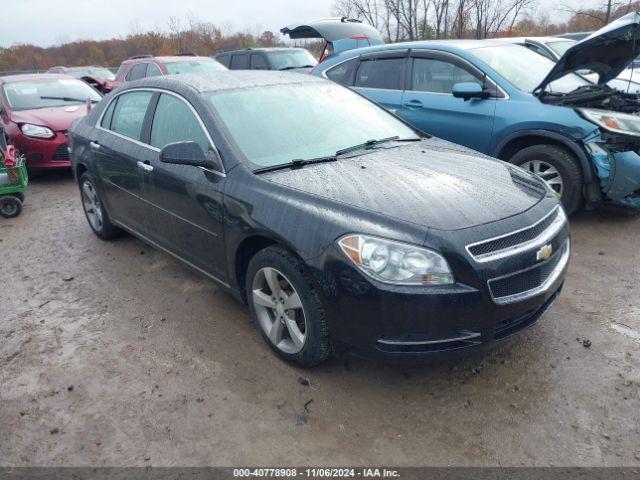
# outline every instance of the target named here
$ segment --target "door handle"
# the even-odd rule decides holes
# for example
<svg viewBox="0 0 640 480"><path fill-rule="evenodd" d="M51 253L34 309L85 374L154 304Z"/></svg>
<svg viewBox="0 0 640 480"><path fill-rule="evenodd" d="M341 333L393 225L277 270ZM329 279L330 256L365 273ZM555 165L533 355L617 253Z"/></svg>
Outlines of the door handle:
<svg viewBox="0 0 640 480"><path fill-rule="evenodd" d="M146 172L150 172L153 171L154 167L147 162L138 161L137 164L137 166Z"/></svg>
<svg viewBox="0 0 640 480"><path fill-rule="evenodd" d="M90 147L94 149L99 149L101 147L99 143L92 141L90 141Z"/></svg>
<svg viewBox="0 0 640 480"><path fill-rule="evenodd" d="M422 101L416 99L412 99L403 103L404 106L416 108L421 108L424 106L423 105Z"/></svg>

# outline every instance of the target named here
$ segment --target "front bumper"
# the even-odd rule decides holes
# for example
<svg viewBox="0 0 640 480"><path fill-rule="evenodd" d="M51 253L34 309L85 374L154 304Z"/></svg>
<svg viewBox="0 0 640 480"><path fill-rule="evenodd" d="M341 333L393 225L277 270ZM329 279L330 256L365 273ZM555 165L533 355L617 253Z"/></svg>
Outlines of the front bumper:
<svg viewBox="0 0 640 480"><path fill-rule="evenodd" d="M568 226L565 222L561 228L554 231L553 238L541 236L544 247L549 247L555 253L544 261L535 257L540 250L540 244L514 255L483 261L474 261L471 254L457 260L448 259L458 283L447 286L398 286L381 283L366 277L355 267L341 258L341 253L336 251L328 255L323 272L319 279L333 345L337 355L351 354L388 361L411 361L449 354L458 354L487 346L506 338L536 323L552 305L562 289L569 259L570 245ZM512 289L530 294L512 296ZM533 283L529 271L538 275Z"/></svg>
<svg viewBox="0 0 640 480"><path fill-rule="evenodd" d="M56 136L51 139L39 139L24 136L22 133L10 137L11 142L19 152L26 156L26 164L28 169L44 169L67 168L71 167L70 156L68 150L68 140L65 132L56 132Z"/></svg>

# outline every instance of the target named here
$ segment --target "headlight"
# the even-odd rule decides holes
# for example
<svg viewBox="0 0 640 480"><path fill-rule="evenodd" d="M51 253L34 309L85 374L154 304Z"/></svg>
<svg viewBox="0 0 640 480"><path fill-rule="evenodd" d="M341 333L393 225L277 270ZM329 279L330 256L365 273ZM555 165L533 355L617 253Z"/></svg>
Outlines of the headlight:
<svg viewBox="0 0 640 480"><path fill-rule="evenodd" d="M21 129L22 133L26 136L38 138L45 138L47 139L55 137L55 133L47 127L30 124L22 124Z"/></svg>
<svg viewBox="0 0 640 480"><path fill-rule="evenodd" d="M445 259L439 254L434 251L412 245L364 235L347 235L338 241L339 246L346 256L363 272L370 277L383 282L404 285L442 285L455 283L454 277Z"/></svg>
<svg viewBox="0 0 640 480"><path fill-rule="evenodd" d="M610 111L584 108L580 108L575 110L580 113L584 118L608 131L625 135L640 136L640 117L634 115Z"/></svg>

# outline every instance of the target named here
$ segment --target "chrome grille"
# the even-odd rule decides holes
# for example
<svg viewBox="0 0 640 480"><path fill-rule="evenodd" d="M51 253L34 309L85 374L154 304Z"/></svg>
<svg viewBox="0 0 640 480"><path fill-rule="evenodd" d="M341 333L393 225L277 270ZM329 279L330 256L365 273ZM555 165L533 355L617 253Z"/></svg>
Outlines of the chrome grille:
<svg viewBox="0 0 640 480"><path fill-rule="evenodd" d="M531 249L538 245L545 243L555 235L564 225L566 221L566 216L560 206L556 208L542 219L530 226L504 235L472 244L466 247L470 255L478 262L486 262L518 254Z"/></svg>
<svg viewBox="0 0 640 480"><path fill-rule="evenodd" d="M488 287L495 302L499 304L507 304L523 300L534 296L544 292L556 281L564 269L568 261L570 253L570 241L568 238L561 249L557 252L547 261L526 269L499 278L488 280Z"/></svg>

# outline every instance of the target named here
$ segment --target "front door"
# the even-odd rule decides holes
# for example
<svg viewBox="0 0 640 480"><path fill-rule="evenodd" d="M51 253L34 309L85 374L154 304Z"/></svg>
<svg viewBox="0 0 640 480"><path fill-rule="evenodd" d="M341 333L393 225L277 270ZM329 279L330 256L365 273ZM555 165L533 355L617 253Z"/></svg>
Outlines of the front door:
<svg viewBox="0 0 640 480"><path fill-rule="evenodd" d="M166 144L184 141L196 141L205 152L214 148L213 143L197 113L184 98L168 93L161 93L153 117L150 134L150 144L154 150L151 165L153 169L149 175L150 200L154 207L152 239L198 268L223 281L227 278L226 258L224 253L223 216L223 196L226 177L222 174L194 166L167 164L160 161L160 151Z"/></svg>
<svg viewBox="0 0 640 480"><path fill-rule="evenodd" d="M420 130L433 135L474 149L489 154L496 103L496 87L489 87L486 79L463 61L439 52L429 52L411 51L409 88L403 93L401 117ZM476 82L483 86L487 93L487 98L478 98L466 100L452 96L452 89L455 83Z"/></svg>

